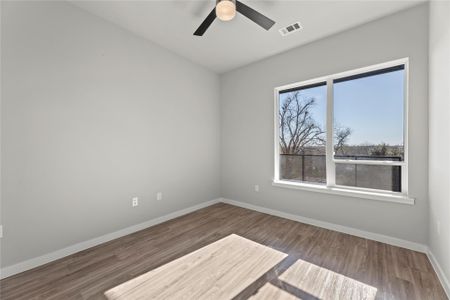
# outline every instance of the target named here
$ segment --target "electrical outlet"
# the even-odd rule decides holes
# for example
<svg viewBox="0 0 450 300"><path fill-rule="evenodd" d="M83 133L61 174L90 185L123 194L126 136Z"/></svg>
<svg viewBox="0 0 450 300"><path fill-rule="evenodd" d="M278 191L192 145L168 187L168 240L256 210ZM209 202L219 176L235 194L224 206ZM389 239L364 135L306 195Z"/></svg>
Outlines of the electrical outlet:
<svg viewBox="0 0 450 300"><path fill-rule="evenodd" d="M162 192L158 192L156 195L156 200L158 201L162 200L163 194L162 196Z"/></svg>
<svg viewBox="0 0 450 300"><path fill-rule="evenodd" d="M139 197L133 197L132 200L132 207L135 207L139 205L138 198Z"/></svg>
<svg viewBox="0 0 450 300"><path fill-rule="evenodd" d="M259 185L255 185L254 187L254 191L257 192L259 192Z"/></svg>

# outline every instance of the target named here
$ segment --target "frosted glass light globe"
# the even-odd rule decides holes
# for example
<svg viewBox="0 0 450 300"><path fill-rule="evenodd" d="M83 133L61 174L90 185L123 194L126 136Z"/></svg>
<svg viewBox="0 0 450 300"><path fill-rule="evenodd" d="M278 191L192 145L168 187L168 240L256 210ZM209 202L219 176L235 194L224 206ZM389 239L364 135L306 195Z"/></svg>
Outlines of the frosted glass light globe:
<svg viewBox="0 0 450 300"><path fill-rule="evenodd" d="M236 7L234 1L228 0L222 0L217 2L216 7L216 15L220 20L224 21L228 21L232 19L233 19L236 14Z"/></svg>

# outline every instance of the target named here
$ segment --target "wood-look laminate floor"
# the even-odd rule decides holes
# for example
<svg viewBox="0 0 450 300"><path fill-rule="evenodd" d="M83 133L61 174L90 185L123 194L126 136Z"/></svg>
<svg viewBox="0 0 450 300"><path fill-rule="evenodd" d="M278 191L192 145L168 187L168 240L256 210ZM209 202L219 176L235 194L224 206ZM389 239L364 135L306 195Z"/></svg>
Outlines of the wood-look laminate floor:
<svg viewBox="0 0 450 300"><path fill-rule="evenodd" d="M89 249L29 271L4 279L0 281L0 299L105 299L105 292L148 272L156 269L233 234L286 254L282 260L261 276L239 290L233 299L432 299L447 299L427 257L421 253L268 215L225 204L217 204L184 216Z"/></svg>

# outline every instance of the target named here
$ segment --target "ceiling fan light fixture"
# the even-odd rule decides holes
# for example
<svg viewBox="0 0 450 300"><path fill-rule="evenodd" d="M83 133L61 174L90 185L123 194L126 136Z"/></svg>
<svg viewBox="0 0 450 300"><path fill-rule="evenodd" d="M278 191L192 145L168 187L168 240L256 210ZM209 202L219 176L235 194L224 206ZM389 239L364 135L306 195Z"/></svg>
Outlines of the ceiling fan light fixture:
<svg viewBox="0 0 450 300"><path fill-rule="evenodd" d="M216 0L216 5L210 12L194 33L195 36L202 36L214 21L217 17L218 18L223 21L228 21L234 18L237 12L238 12L252 21L266 30L268 30L276 23L274 21L238 0Z"/></svg>
<svg viewBox="0 0 450 300"><path fill-rule="evenodd" d="M236 13L236 5L234 0L217 0L216 6L215 11L216 9L216 15L220 20L225 21L229 21L233 19L235 17Z"/></svg>

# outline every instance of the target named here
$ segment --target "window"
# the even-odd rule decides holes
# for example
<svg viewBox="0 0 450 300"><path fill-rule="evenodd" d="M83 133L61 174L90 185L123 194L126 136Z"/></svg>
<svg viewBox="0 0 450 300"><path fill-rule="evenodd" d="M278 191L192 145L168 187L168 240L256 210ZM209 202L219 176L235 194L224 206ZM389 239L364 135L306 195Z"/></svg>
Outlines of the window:
<svg viewBox="0 0 450 300"><path fill-rule="evenodd" d="M275 109L275 184L288 185L331 192L337 192L358 196L362 194L376 196L368 198L390 197L397 200L408 199L407 194L407 117L406 113L407 89L407 59L396 61L281 87L275 89L276 102Z"/></svg>
<svg viewBox="0 0 450 300"><path fill-rule="evenodd" d="M321 82L316 84L300 87L288 90L280 91L279 98L279 127L280 131L279 136L280 155L279 159L280 167L280 178L286 180L319 183L326 183L326 170L325 157L326 149L325 145L326 137L326 110L327 94L326 82Z"/></svg>

